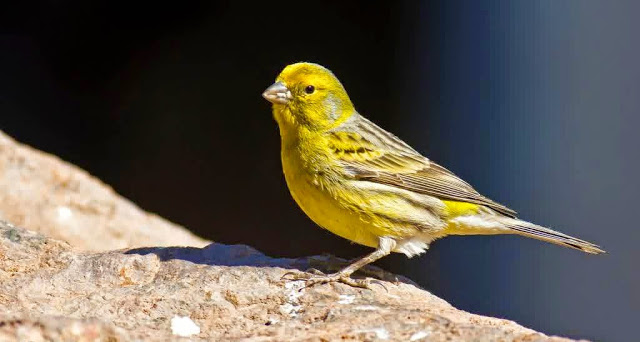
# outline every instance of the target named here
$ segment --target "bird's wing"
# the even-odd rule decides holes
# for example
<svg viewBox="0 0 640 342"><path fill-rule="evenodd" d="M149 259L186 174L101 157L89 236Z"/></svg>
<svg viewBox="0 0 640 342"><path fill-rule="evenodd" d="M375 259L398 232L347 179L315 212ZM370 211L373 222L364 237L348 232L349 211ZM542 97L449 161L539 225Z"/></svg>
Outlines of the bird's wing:
<svg viewBox="0 0 640 342"><path fill-rule="evenodd" d="M356 113L347 121L329 132L329 146L346 171L356 179L384 184L443 199L478 204L488 207L506 216L515 217L516 212L479 194L473 187L443 167L430 161L394 135L384 130L365 118Z"/></svg>

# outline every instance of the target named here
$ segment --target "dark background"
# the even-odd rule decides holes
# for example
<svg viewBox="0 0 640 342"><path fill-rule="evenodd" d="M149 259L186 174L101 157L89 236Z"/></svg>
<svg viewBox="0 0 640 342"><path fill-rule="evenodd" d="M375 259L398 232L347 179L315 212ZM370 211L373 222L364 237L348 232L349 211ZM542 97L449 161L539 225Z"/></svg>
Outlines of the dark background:
<svg viewBox="0 0 640 342"><path fill-rule="evenodd" d="M511 319L546 333L611 341L629 341L640 314L638 228L640 89L639 2L625 1L347 1L178 2L141 4L121 1L79 1L59 0L4 7L0 12L0 129L17 139L83 167L144 208L183 225L203 237L219 242L249 244L273 256L295 257L329 252L344 257L357 257L369 251L315 227L295 205L286 188L280 167L278 131L267 102L259 96L287 63L313 61L331 68L344 84L359 111L474 185L481 192L520 211L521 217L601 244L610 254L596 257L518 237L452 237L436 242L425 256L409 260L397 254L378 262L384 268L408 276L461 309Z"/></svg>

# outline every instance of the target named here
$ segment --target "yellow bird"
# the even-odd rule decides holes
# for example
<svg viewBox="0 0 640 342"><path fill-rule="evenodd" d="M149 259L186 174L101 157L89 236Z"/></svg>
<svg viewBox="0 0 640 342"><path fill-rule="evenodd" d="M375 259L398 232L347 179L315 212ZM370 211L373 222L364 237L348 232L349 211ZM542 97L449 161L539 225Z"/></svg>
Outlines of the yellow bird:
<svg viewBox="0 0 640 342"><path fill-rule="evenodd" d="M305 272L294 275L293 279L306 280L308 286L319 283L340 282L359 287L369 287L367 279L351 279L351 274L360 268L393 252L402 253L409 257L424 253L433 240L449 235L474 235L517 234L577 249L592 254L605 253L597 245L516 218L516 212L483 196L451 172L423 156L397 137L381 128L358 113L343 86L329 69L314 63L296 63L286 67L277 78L275 83L264 91L263 97L272 103L273 115L279 127L281 139L281 156L284 174L290 193L299 206L315 223L337 235L359 244L375 248L373 252L333 274L314 274Z"/></svg>

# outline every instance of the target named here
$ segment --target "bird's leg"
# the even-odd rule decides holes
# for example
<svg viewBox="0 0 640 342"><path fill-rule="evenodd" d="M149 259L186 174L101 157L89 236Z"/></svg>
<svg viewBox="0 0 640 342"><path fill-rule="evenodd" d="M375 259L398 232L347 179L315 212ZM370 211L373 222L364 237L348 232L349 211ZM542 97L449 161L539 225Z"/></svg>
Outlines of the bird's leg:
<svg viewBox="0 0 640 342"><path fill-rule="evenodd" d="M310 257L309 256L308 261L311 267L304 272L320 275L323 275L328 272L335 272L341 270L360 258L355 258L350 260L346 260L338 258L332 255L327 254L320 258ZM399 281L396 275L378 267L369 264L358 269L355 273L368 277L376 278L380 280ZM324 272L320 271L320 269L326 270Z"/></svg>
<svg viewBox="0 0 640 342"><path fill-rule="evenodd" d="M321 284L333 282L340 282L354 287L369 288L369 283L368 279L354 279L350 277L353 273L364 266L373 262L385 256L389 255L391 251L395 248L396 242L394 239L387 237L380 237L378 248L371 253L354 262L337 272L331 274L323 275L314 272L313 274L305 272L303 273L288 273L283 276L284 279L291 280L306 280L306 288L317 284Z"/></svg>

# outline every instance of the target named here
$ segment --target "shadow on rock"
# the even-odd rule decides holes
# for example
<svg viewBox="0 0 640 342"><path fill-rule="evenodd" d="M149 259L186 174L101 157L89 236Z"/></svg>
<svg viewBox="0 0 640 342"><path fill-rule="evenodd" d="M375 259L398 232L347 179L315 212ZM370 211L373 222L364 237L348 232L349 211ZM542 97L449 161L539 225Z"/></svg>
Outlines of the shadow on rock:
<svg viewBox="0 0 640 342"><path fill-rule="evenodd" d="M246 266L269 267L295 268L302 267L309 267L304 259L271 258L251 247L244 245L227 245L216 243L212 243L202 248L192 247L150 247L136 248L125 251L125 254L137 254L142 255L155 254L163 261L167 261L176 259L201 264L220 266Z"/></svg>
<svg viewBox="0 0 640 342"><path fill-rule="evenodd" d="M182 260L194 263L216 266L241 266L264 267L274 267L304 271L312 268L327 273L335 272L346 266L351 262L328 254L295 259L285 258L273 258L265 255L254 248L244 245L228 245L217 243L212 243L203 248L189 247L148 247L131 249L124 252L126 254L136 254L141 255L156 254L161 261ZM417 285L407 278L390 273L376 266L368 265L356 273L355 276L368 276L388 281L405 283Z"/></svg>

